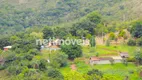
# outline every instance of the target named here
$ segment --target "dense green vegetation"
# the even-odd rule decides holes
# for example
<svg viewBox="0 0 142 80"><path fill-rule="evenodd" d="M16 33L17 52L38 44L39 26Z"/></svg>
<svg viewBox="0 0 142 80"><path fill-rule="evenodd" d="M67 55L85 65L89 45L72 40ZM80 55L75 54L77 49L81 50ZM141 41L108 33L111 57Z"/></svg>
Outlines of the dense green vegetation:
<svg viewBox="0 0 142 80"><path fill-rule="evenodd" d="M141 7L141 5L132 5L135 4L139 4L140 2L140 0L96 0L92 0L88 1L84 0L60 0L2 0L0 4L0 17L1 15L0 22L0 32L4 34L10 33L14 34L16 31L20 31L23 30L28 27L36 26L41 27L46 25L51 26L61 26L58 24L63 23L63 24L66 23L64 26L64 27L68 27L72 26L72 22L76 22L81 18L91 12L95 11L100 12L103 18L103 21L105 21L105 24L113 27L126 27L126 25L123 25L123 21L128 21L125 23L128 23L140 17L141 16L139 7ZM86 26L89 24L82 23L82 25ZM120 24L116 23L118 22L122 23ZM113 30L112 28L109 29Z"/></svg>
<svg viewBox="0 0 142 80"><path fill-rule="evenodd" d="M78 0L19 0L5 0L0 2L0 61L0 76L0 80L34 80L125 80L141 80L141 75L142 71L141 67L142 63L142 25L141 14L138 14L142 11L136 9L141 9L140 0ZM68 45L62 44L55 47L61 47L61 50L52 50L46 47L49 44L36 45L36 39L49 39L51 38L56 38L65 40L68 39L78 39L89 40L89 45L79 45L76 43L72 43ZM118 63L116 64L110 61L112 64L107 64L101 65L97 64L92 66L89 62L90 57L105 57L116 56L120 57L119 52L128 52L129 58L122 59L122 63ZM11 45L12 49L7 50L3 50L4 47ZM139 5L131 5L136 3ZM4 63L1 62L4 61Z"/></svg>

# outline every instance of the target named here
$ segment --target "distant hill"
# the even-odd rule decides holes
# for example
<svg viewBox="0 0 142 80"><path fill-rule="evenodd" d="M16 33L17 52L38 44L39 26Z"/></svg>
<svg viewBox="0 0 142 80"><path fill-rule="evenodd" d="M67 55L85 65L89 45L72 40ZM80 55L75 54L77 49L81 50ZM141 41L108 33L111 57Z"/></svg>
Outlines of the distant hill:
<svg viewBox="0 0 142 80"><path fill-rule="evenodd" d="M89 13L93 11L97 11L101 13L104 20L109 22L114 21L127 21L137 19L141 17L142 15L142 0L0 0L0 31L3 32L8 32L8 31L4 29L7 27L14 31L15 31L16 28L16 31L21 30L28 27L35 26L44 25L42 26L49 25L57 25L63 23L71 22L75 20L79 19Z"/></svg>

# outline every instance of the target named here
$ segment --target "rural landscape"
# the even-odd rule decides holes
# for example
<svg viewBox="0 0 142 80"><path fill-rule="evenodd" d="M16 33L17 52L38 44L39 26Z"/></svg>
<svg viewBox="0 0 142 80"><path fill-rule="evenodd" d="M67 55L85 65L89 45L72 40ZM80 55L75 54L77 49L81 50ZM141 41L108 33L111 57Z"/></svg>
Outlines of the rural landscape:
<svg viewBox="0 0 142 80"><path fill-rule="evenodd" d="M0 80L142 80L142 0L0 0Z"/></svg>

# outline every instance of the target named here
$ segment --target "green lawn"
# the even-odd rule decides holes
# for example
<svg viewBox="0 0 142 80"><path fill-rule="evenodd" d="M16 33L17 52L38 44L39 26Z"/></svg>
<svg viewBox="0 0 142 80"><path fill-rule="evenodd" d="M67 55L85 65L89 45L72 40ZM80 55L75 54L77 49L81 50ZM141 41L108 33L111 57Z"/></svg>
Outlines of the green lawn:
<svg viewBox="0 0 142 80"><path fill-rule="evenodd" d="M72 63L76 64L77 70L79 72L83 74L85 74L90 70L94 69L98 69L104 73L104 75L107 75L116 76L122 80L126 77L124 76L129 76L130 78L130 80L140 80L142 79L138 79L138 73L137 68L134 64L130 63L129 62L128 66L126 66L123 64L122 63L118 64L110 65L111 64L105 65L96 65L92 66L88 64L85 63L85 61L80 60L82 61L76 61L78 62L74 61L75 62L68 61L68 65L66 67L60 68L60 70L63 75L69 72L70 70L71 72L71 67L70 67ZM82 48L83 52L83 57L80 58L90 59L89 58L89 57L97 55L96 54L96 52L98 52L100 56L109 55L118 55L118 53L119 51L124 52L128 52L130 56L134 56L134 51L138 48L135 46L120 45L114 46L116 45L112 45L108 47L103 45L97 45L97 47L95 48L88 47L84 47ZM46 50L42 52L43 59L44 58L48 58L49 54L48 53L50 52ZM54 51L51 53L55 53Z"/></svg>
<svg viewBox="0 0 142 80"><path fill-rule="evenodd" d="M97 69L103 72L105 74L103 75L108 75L115 76L119 78L120 78L120 80L124 79L126 77L124 76L129 76L130 80L140 80L142 79L138 79L138 73L137 68L133 63L129 63L128 66L125 66L125 65L121 63L112 65L108 64L109 65L96 65L92 66L88 64L85 64L85 63L81 61L81 62L76 63L77 71L83 74L86 74L89 70L96 69ZM65 67L60 69L60 71L63 73L61 74L65 74L69 72L70 71L71 71L70 65L69 65Z"/></svg>
<svg viewBox="0 0 142 80"><path fill-rule="evenodd" d="M88 47L83 47L82 51L83 49L83 53L85 57L95 56L97 52L98 53L99 53L100 56L114 55L118 55L119 52L128 52L130 56L134 56L135 54L134 53L137 49L139 47L134 46L120 45L112 45L108 47L104 45L97 45L96 48L92 47L94 48Z"/></svg>

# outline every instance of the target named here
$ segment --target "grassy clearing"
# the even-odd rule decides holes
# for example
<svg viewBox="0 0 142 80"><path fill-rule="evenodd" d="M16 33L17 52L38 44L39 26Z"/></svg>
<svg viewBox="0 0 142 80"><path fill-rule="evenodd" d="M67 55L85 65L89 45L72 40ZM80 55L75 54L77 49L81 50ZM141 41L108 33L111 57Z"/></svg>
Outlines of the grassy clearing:
<svg viewBox="0 0 142 80"><path fill-rule="evenodd" d="M122 79L119 80L122 80L126 77L124 76L129 76L130 80L139 80L138 77L139 77L138 74L137 68L133 63L129 63L128 66L126 66L123 64L122 63L118 64L110 65L111 64L105 65L96 65L92 66L88 64L84 63L86 62L81 61L77 63L76 62L77 71L81 73L82 74L86 74L89 70L96 69L97 69L103 72L105 74L103 75L108 75L115 76ZM60 69L60 71L61 71L63 75L69 72L70 71L71 71L70 65L69 65L65 67Z"/></svg>
<svg viewBox="0 0 142 80"><path fill-rule="evenodd" d="M104 45L97 45L96 48L92 47L94 48L88 47L83 47L83 52L85 57L95 56L97 52L98 54L99 52L99 56L115 55L118 55L119 52L128 52L130 56L134 56L135 55L134 52L139 48L135 46L120 45L112 45L108 47Z"/></svg>
<svg viewBox="0 0 142 80"><path fill-rule="evenodd" d="M68 61L68 65L65 67L59 69L63 75L64 75L70 71L71 71L71 64L76 64L77 70L79 72L82 74L86 74L89 70L96 69L97 69L103 72L105 74L103 75L108 75L115 76L119 78L121 79L119 80L122 80L126 77L124 76L129 76L130 80L139 80L138 77L137 67L134 64L130 63L126 67L125 65L121 63L122 64L114 64L113 66L109 64L107 65L96 65L92 66L88 64L85 63L86 58L88 60L90 56L95 56L97 52L98 52L100 56L109 55L107 56L112 55L118 55L118 53L119 51L124 52L128 52L130 56L134 56L134 51L138 48L135 46L120 45L114 46L116 45L112 45L108 47L104 45L97 45L97 47L96 48L92 47L94 48L88 47L84 47L82 48L83 52L83 57L79 58L78 58L77 62L76 59L74 62L70 61ZM51 52L47 50L43 50L42 53L42 57L46 59L49 57L49 52L50 53L51 53L50 55L56 53L57 53L57 51L53 51Z"/></svg>

